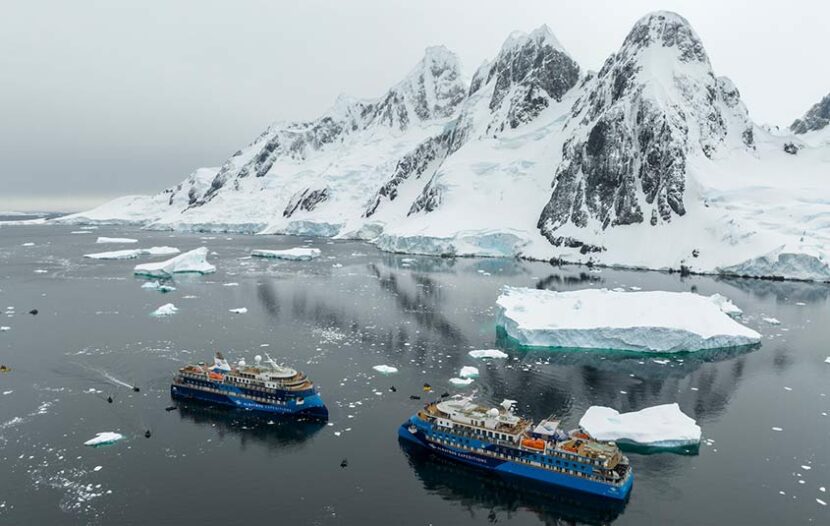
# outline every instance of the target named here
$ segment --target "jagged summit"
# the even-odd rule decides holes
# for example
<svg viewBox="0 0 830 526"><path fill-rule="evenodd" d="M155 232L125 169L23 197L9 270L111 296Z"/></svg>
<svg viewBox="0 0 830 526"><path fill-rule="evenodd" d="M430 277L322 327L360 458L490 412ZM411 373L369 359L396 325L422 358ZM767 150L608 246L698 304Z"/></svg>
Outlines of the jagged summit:
<svg viewBox="0 0 830 526"><path fill-rule="evenodd" d="M647 222L654 226L686 213L685 200L687 157L699 151L711 158L726 141L749 148L754 147L753 126L734 86L726 79L717 79L712 71L701 41L686 20L675 13L660 11L641 18L625 39L620 50L609 58L595 77L586 84L584 93L573 107L572 117L566 127L571 134L563 149L563 159L556 171L551 199L541 214L538 225L542 233L554 244L580 248L592 252L604 250L602 246L586 244L584 238L596 239L595 232L609 227ZM558 231L567 224L591 231L565 236Z"/></svg>
<svg viewBox="0 0 830 526"><path fill-rule="evenodd" d="M822 100L811 107L803 117L794 121L790 127L791 131L796 134L802 134L823 129L830 124L830 93L821 99Z"/></svg>
<svg viewBox="0 0 830 526"><path fill-rule="evenodd" d="M656 11L646 15L636 22L623 43L622 51L631 48L640 49L655 45L667 48L676 48L679 53L680 60L684 62L698 61L709 63L701 40L687 20L678 14L670 11Z"/></svg>

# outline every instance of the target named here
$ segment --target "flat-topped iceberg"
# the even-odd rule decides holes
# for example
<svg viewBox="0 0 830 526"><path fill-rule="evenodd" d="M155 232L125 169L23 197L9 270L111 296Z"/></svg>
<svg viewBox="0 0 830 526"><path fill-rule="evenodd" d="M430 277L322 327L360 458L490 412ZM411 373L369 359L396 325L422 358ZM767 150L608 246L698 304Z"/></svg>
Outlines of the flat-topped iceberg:
<svg viewBox="0 0 830 526"><path fill-rule="evenodd" d="M474 378L479 376L479 372L478 368L471 366L463 366L459 373L459 378Z"/></svg>
<svg viewBox="0 0 830 526"><path fill-rule="evenodd" d="M134 272L137 275L155 278L170 278L176 273L193 273L206 274L214 272L217 267L207 262L206 257L209 250L205 247L200 247L165 261L141 264L135 267Z"/></svg>
<svg viewBox="0 0 830 526"><path fill-rule="evenodd" d="M396 367L387 365L375 365L377 366L373 366L373 369L378 372L382 374L393 374L398 372L398 369Z"/></svg>
<svg viewBox="0 0 830 526"><path fill-rule="evenodd" d="M138 239L126 238L102 237L98 237L96 243L101 244L133 244L138 242Z"/></svg>
<svg viewBox="0 0 830 526"><path fill-rule="evenodd" d="M112 444L123 439L125 437L119 433L113 432L101 432L96 434L96 436L84 442L84 446L99 446Z"/></svg>
<svg viewBox="0 0 830 526"><path fill-rule="evenodd" d="M624 442L655 447L673 448L699 444L701 437L701 429L692 418L684 414L676 402L647 408L636 412L621 413L611 408L600 406L591 406L579 422L579 426L592 437L598 440Z"/></svg>
<svg viewBox="0 0 830 526"><path fill-rule="evenodd" d="M735 305L718 295L709 297L687 292L641 291L611 291L604 289L591 289L563 292L522 288L504 287L497 301L499 309L498 324L508 335L522 346L621 350L668 353L732 347L754 344L760 341L760 334L734 320Z"/></svg>
<svg viewBox="0 0 830 526"><path fill-rule="evenodd" d="M321 252L318 248L297 247L289 249L277 250L256 249L251 252L252 256L256 257L287 260L298 261L308 261L320 256Z"/></svg>
<svg viewBox="0 0 830 526"><path fill-rule="evenodd" d="M158 256L179 254L180 250L174 247L164 246L139 249L127 249L114 251L85 254L84 258L103 260L119 260L134 259L144 255Z"/></svg>

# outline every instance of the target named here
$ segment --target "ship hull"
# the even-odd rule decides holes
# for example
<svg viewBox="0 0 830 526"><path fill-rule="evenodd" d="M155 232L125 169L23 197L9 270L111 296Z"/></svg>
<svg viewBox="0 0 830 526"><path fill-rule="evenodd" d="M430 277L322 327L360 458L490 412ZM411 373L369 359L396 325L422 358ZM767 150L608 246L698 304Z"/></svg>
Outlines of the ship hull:
<svg viewBox="0 0 830 526"><path fill-rule="evenodd" d="M305 417L326 420L328 416L328 410L319 395L315 394L304 397L304 403L298 404L293 400L281 405L261 403L229 393L218 393L205 391L182 385L171 385L171 397L175 399L192 400L209 404L222 405L252 411L289 416Z"/></svg>
<svg viewBox="0 0 830 526"><path fill-rule="evenodd" d="M562 474L528 465L478 454L471 451L459 449L442 444L438 444L428 440L419 428L414 434L408 430L413 421L408 421L399 427L398 432L399 438L421 446L443 457L501 474L518 477L611 499L623 500L627 498L633 483L633 475L629 474L627 480L621 485L613 485Z"/></svg>

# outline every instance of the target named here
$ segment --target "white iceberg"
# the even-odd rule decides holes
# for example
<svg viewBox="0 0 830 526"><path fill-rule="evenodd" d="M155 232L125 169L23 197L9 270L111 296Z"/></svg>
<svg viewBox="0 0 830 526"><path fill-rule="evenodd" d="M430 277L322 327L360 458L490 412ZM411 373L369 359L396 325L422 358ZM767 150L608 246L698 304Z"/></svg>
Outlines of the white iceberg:
<svg viewBox="0 0 830 526"><path fill-rule="evenodd" d="M161 306L151 313L151 316L156 317L166 317L175 314L178 310L173 303L169 303Z"/></svg>
<svg viewBox="0 0 830 526"><path fill-rule="evenodd" d="M131 244L139 242L137 239L125 238L103 237L98 237L96 243L101 244Z"/></svg>
<svg viewBox="0 0 830 526"><path fill-rule="evenodd" d="M242 308L237 308L229 309L229 312L237 314L242 314L247 313L248 309L244 307L240 307Z"/></svg>
<svg viewBox="0 0 830 526"><path fill-rule="evenodd" d="M272 250L258 249L251 252L252 256L256 257L277 259L297 261L308 261L320 256L321 252L319 249L315 248L299 247L295 248L280 250Z"/></svg>
<svg viewBox="0 0 830 526"><path fill-rule="evenodd" d="M10 331L11 328L8 326L0 326L0 332L3 332Z"/></svg>
<svg viewBox="0 0 830 526"><path fill-rule="evenodd" d="M464 378L452 377L454 378L450 378L449 382L454 385L457 386L466 386L471 384L474 380L471 378Z"/></svg>
<svg viewBox="0 0 830 526"><path fill-rule="evenodd" d="M399 370L395 367L386 365L375 365L377 366L373 366L373 369L378 372L384 374L391 374L399 372L397 371Z"/></svg>
<svg viewBox="0 0 830 526"><path fill-rule="evenodd" d="M207 262L206 257L209 250L205 247L200 247L165 261L141 264L135 267L134 272L137 275L161 278L170 278L176 273L191 273L206 274L214 272L217 267Z"/></svg>
<svg viewBox="0 0 830 526"><path fill-rule="evenodd" d="M96 436L91 439L84 442L84 446L96 446L107 445L112 444L123 439L125 437L119 433L113 432L101 432L96 434Z"/></svg>
<svg viewBox="0 0 830 526"><path fill-rule="evenodd" d="M763 317L762 320L771 325L780 325L781 322L777 319L773 317Z"/></svg>
<svg viewBox="0 0 830 526"><path fill-rule="evenodd" d="M459 373L459 377L464 378L474 378L479 376L479 372L478 368L471 366L465 366L461 368Z"/></svg>
<svg viewBox="0 0 830 526"><path fill-rule="evenodd" d="M579 426L592 437L598 440L625 442L656 447L672 448L699 444L701 437L701 429L692 418L684 414L676 402L647 408L639 411L622 414L611 408L600 406L591 406L579 422Z"/></svg>
<svg viewBox="0 0 830 526"><path fill-rule="evenodd" d="M140 249L129 249L114 251L86 254L84 256L85 258L102 260L119 260L134 259L144 255L150 255L154 256L179 254L180 250L174 247L163 246Z"/></svg>
<svg viewBox="0 0 830 526"><path fill-rule="evenodd" d="M497 359L506 358L509 356L507 354L499 350L493 349L488 349L484 350L477 350L469 351L468 355L474 358L488 358Z"/></svg>
<svg viewBox="0 0 830 526"><path fill-rule="evenodd" d="M761 337L759 333L739 323L721 309L725 303L720 299L684 292L651 291L643 292L616 292L603 289L589 289L565 292L509 287L504 287L497 301L499 309L498 323L510 337L522 346L625 350L647 352L678 352L733 347L758 343Z"/></svg>
<svg viewBox="0 0 830 526"><path fill-rule="evenodd" d="M160 285L159 281L149 281L144 283L141 287L144 288L153 289L157 289Z"/></svg>
<svg viewBox="0 0 830 526"><path fill-rule="evenodd" d="M737 317L742 315L743 311L738 307L730 300L724 296L716 293L708 298L719 307L721 311L733 317Z"/></svg>

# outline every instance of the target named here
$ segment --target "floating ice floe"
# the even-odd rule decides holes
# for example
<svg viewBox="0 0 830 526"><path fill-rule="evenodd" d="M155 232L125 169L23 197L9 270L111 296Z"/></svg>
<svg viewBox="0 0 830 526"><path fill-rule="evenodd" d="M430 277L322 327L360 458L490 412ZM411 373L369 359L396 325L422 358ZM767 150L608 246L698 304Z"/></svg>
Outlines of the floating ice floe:
<svg viewBox="0 0 830 526"><path fill-rule="evenodd" d="M449 382L454 385L457 386L466 386L471 384L475 380L472 378L466 378L452 377L454 378L450 378Z"/></svg>
<svg viewBox="0 0 830 526"><path fill-rule="evenodd" d="M315 248L299 247L295 248L280 250L272 250L258 249L251 252L252 256L256 257L277 259L299 261L308 261L320 256L321 252L319 249Z"/></svg>
<svg viewBox="0 0 830 526"><path fill-rule="evenodd" d="M205 247L200 247L165 261L141 264L135 267L134 272L137 275L160 278L169 278L178 273L191 273L206 274L214 272L217 267L207 262L206 257L209 250Z"/></svg>
<svg viewBox="0 0 830 526"><path fill-rule="evenodd" d="M672 448L699 444L701 437L701 429L694 420L682 412L677 403L672 403L650 407L639 411L622 414L611 408L599 406L591 406L579 421L579 425L584 431L597 440L625 442L656 447Z"/></svg>
<svg viewBox="0 0 830 526"><path fill-rule="evenodd" d="M242 308L237 308L229 309L229 312L237 314L243 314L248 312L248 309L244 307L240 307Z"/></svg>
<svg viewBox="0 0 830 526"><path fill-rule="evenodd" d="M461 368L459 373L459 377L464 378L474 378L479 376L479 372L478 368L471 366L465 366Z"/></svg>
<svg viewBox="0 0 830 526"><path fill-rule="evenodd" d="M825 359L824 363L826 363L830 364L830 356L829 356ZM5 329L8 330L8 328Z"/></svg>
<svg viewBox="0 0 830 526"><path fill-rule="evenodd" d="M125 238L103 237L98 237L95 243L102 244L131 244L139 242L137 239Z"/></svg>
<svg viewBox="0 0 830 526"><path fill-rule="evenodd" d="M35 243L33 242L26 242L21 245L21 246L26 247L30 247L35 246Z"/></svg>
<svg viewBox="0 0 830 526"><path fill-rule="evenodd" d="M763 317L762 320L771 325L779 325L781 322L777 319L773 317Z"/></svg>
<svg viewBox="0 0 830 526"><path fill-rule="evenodd" d="M648 352L677 352L732 347L753 344L760 341L760 334L732 319L722 308L724 300L685 292L648 291L644 292L616 292L605 289L589 289L565 292L509 287L504 287L497 301L499 309L498 323L512 339L524 346L624 350Z"/></svg>
<svg viewBox="0 0 830 526"><path fill-rule="evenodd" d="M8 326L0 326L0 332L3 332L10 331L11 328ZM830 361L830 358L828 358L828 361Z"/></svg>
<svg viewBox="0 0 830 526"><path fill-rule="evenodd" d="M158 247L153 247L142 249L129 249L87 254L84 255L85 258L103 260L119 260L134 259L144 255L150 255L155 256L179 254L180 250L175 247L162 246Z"/></svg>
<svg viewBox="0 0 830 526"><path fill-rule="evenodd" d="M399 372L397 371L399 370L395 367L386 365L375 365L377 366L373 366L373 369L378 372L384 374L391 374Z"/></svg>
<svg viewBox="0 0 830 526"><path fill-rule="evenodd" d="M169 303L161 306L151 313L151 316L156 317L166 317L175 314L178 310L173 303Z"/></svg>
<svg viewBox="0 0 830 526"><path fill-rule="evenodd" d="M469 351L468 355L474 358L488 358L497 359L506 358L509 356L507 354L499 350L493 349L488 349L484 350L477 350Z"/></svg>
<svg viewBox="0 0 830 526"><path fill-rule="evenodd" d="M96 434L96 436L84 442L84 446L99 446L112 444L123 439L125 437L119 433L113 432L101 432Z"/></svg>

